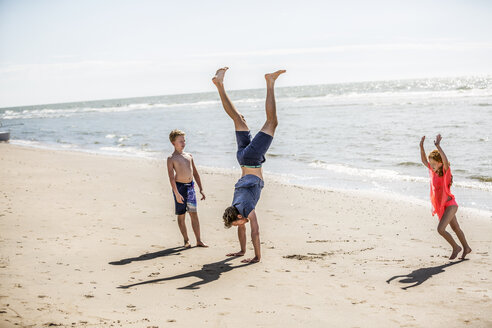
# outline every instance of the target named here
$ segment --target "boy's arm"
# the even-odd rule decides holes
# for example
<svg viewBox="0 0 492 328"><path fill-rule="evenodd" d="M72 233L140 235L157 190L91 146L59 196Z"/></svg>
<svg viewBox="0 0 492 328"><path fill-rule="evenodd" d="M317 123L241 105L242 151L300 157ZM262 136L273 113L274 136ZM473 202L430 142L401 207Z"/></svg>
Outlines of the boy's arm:
<svg viewBox="0 0 492 328"><path fill-rule="evenodd" d="M254 248L256 261L254 259L252 262L260 261L261 257L261 246L260 239L259 226L256 215L255 210L252 210L248 216L248 218L250 223L251 231L251 237Z"/></svg>
<svg viewBox="0 0 492 328"><path fill-rule="evenodd" d="M182 196L179 192L177 188L175 180L173 163L171 157L168 157L167 160L167 166L170 183L177 202L182 204L184 200Z"/></svg>
<svg viewBox="0 0 492 328"><path fill-rule="evenodd" d="M429 167L429 166L426 155L424 148L425 135L421 138L420 145L420 150L422 163L427 167Z"/></svg>
<svg viewBox="0 0 492 328"><path fill-rule="evenodd" d="M444 152L440 146L440 142L442 138L440 134L438 134L434 143L441 156L441 158L443 162L443 168L446 172L449 168L449 163L447 158Z"/></svg>
<svg viewBox="0 0 492 328"><path fill-rule="evenodd" d="M203 189L199 173L198 172L194 163L193 156L192 159L192 163L193 175L194 179L196 182L199 188L199 190L202 196L201 200L204 200L206 197L203 191Z"/></svg>

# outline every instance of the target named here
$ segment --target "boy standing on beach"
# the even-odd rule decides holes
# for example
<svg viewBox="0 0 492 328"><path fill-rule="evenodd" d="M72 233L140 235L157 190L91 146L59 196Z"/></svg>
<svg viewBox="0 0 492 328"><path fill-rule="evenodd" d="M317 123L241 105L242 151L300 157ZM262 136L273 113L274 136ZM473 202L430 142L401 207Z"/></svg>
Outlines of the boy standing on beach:
<svg viewBox="0 0 492 328"><path fill-rule="evenodd" d="M200 229L197 211L197 204L193 178L196 180L201 194L201 200L205 199L201 182L200 177L194 163L192 155L183 151L186 144L185 137L185 133L180 130L176 129L170 132L169 138L175 149L171 156L167 157L167 165L170 183L172 188L175 202L175 211L178 221L178 225L184 239L184 247L191 248L187 232L185 221L186 212L188 212L191 218L192 227L195 235L198 247L209 247L201 241L200 234Z"/></svg>

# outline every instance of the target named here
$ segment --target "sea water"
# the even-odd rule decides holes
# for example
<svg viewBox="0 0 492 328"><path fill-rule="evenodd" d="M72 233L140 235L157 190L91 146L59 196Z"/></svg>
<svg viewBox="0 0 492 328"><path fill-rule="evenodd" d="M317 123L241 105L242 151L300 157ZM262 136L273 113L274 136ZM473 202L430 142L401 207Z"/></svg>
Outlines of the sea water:
<svg viewBox="0 0 492 328"><path fill-rule="evenodd" d="M433 140L439 132L443 137L441 145L451 163L454 182L452 189L459 205L492 211L492 76L366 82L277 88L276 95L279 124L264 167L266 172L282 176L289 183L329 188L372 191L397 194L423 200L429 200L429 182L428 171L420 161L419 143L422 136L426 136L425 149L427 153L434 149ZM223 110L217 92L93 101L0 109L0 121L10 126L12 144L152 158L162 160L174 150L168 139L169 132L177 127L187 133L187 150L193 154L197 165L238 170L235 154L236 144L233 123ZM230 99L244 116L253 134L260 129L265 119L264 107L266 91L262 89L229 91Z"/></svg>

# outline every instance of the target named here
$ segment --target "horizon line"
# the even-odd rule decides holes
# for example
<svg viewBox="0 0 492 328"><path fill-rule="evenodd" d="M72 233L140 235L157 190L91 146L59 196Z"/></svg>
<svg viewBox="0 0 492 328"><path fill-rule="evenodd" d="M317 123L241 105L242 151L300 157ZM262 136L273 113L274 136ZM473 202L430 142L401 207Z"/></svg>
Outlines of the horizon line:
<svg viewBox="0 0 492 328"><path fill-rule="evenodd" d="M356 83L375 82L400 81L439 79L462 78L482 77L483 78L492 77L492 73L485 73L483 74L457 75L413 78L389 79L374 79L340 82L319 83L313 84L293 85L277 87L278 89L299 87L307 87L325 85L350 84ZM86 102L95 102L115 100L125 100L143 98L148 98L172 96L213 93L215 91L198 91L196 92L188 92L168 94L133 96L127 97L109 98L86 100L62 101L64 102L47 103L1 107L0 110L5 109L13 109L25 107L45 106L54 105L72 104ZM241 89L235 89L227 90L230 92L254 90L258 90L263 88L243 88Z"/></svg>

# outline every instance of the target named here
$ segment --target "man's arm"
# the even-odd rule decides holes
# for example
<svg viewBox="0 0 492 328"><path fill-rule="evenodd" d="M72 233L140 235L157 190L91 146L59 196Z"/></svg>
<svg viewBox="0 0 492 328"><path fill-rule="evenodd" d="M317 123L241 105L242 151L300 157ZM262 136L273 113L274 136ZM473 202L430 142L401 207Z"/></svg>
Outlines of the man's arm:
<svg viewBox="0 0 492 328"><path fill-rule="evenodd" d="M174 194L176 198L177 202L182 204L184 201L183 197L182 196L179 192L177 188L174 174L174 170L173 163L171 157L168 157L167 160L167 166L169 178L170 183Z"/></svg>
<svg viewBox="0 0 492 328"><path fill-rule="evenodd" d="M252 210L248 216L249 222L250 220L252 242L254 247L255 254L255 258L248 262L259 262L261 258L261 248L260 244L259 227L256 215L255 210Z"/></svg>
<svg viewBox="0 0 492 328"><path fill-rule="evenodd" d="M441 156L441 158L443 162L443 167L444 171L447 171L449 168L449 163L447 158L444 152L440 146L440 142L442 138L440 134L438 134L434 143Z"/></svg>
<svg viewBox="0 0 492 328"><path fill-rule="evenodd" d="M193 172L193 176L199 188L199 190L202 196L201 200L205 200L206 197L203 191L203 189L199 173L198 172L194 163L193 157L190 155L192 159L191 158Z"/></svg>
<svg viewBox="0 0 492 328"><path fill-rule="evenodd" d="M425 135L421 138L420 145L420 150L422 163L427 167L429 167L429 166L426 155L424 148Z"/></svg>

